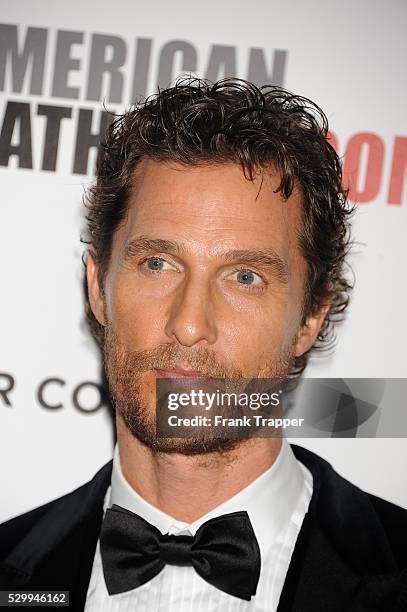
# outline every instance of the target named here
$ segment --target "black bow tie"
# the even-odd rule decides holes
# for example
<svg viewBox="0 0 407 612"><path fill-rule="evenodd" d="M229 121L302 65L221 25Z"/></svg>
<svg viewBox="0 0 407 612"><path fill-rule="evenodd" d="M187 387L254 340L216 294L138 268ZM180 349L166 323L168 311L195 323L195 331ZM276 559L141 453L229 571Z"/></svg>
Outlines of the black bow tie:
<svg viewBox="0 0 407 612"><path fill-rule="evenodd" d="M224 592L249 601L256 592L260 571L260 550L247 512L243 511L227 514L207 521L199 528L194 536L178 535L162 535L159 530L139 516L115 504L105 512L100 537L100 544L104 575L107 588L110 595L124 592L140 586L152 579L168 564L182 566L192 565L197 573L206 581Z"/></svg>

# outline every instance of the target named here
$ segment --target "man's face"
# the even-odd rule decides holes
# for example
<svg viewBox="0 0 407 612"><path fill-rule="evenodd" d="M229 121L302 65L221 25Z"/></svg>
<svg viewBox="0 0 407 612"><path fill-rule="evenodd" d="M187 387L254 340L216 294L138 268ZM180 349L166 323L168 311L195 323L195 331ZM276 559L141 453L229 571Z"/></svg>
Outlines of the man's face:
<svg viewBox="0 0 407 612"><path fill-rule="evenodd" d="M95 316L106 328L105 360L110 389L117 408L132 433L157 450L187 451L188 441L180 439L165 442L155 439L155 377L203 374L215 377L270 378L284 376L291 370L294 356L301 354L311 346L322 323L324 313L301 328L302 305L305 287L306 263L299 250L298 239L301 223L301 204L299 192L295 190L289 200L283 201L276 191L280 178L272 173L260 173L252 183L244 177L241 167L235 164L191 166L143 160L136 170L133 190L129 198L127 218L114 235L111 257L105 280L103 296L97 282L97 270L93 257L88 260L88 276L90 299ZM199 447L190 442L189 452L200 452Z"/></svg>

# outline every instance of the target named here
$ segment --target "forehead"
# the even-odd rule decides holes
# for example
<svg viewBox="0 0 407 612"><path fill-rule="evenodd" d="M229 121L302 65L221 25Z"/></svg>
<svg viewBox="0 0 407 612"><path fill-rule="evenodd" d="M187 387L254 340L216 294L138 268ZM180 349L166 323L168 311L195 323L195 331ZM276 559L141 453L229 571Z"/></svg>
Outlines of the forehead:
<svg viewBox="0 0 407 612"><path fill-rule="evenodd" d="M172 162L160 162L148 159L140 162L134 174L133 183L128 202L128 213L125 221L115 234L114 247L121 249L139 235L182 242L191 253L207 257L221 255L223 250L233 249L274 248L289 265L300 264L301 257L298 246L298 235L301 224L301 197L297 188L286 202L276 190L279 184L279 175L271 170L259 172L252 181L246 179L239 164L210 164L194 166L183 165Z"/></svg>

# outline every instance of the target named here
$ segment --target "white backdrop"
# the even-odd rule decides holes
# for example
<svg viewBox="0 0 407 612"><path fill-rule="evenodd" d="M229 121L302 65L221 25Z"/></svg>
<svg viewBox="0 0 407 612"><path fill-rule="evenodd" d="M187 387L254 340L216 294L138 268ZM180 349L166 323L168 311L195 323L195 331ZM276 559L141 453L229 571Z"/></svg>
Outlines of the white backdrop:
<svg viewBox="0 0 407 612"><path fill-rule="evenodd" d="M407 162L407 136L405 128L407 4L402 0L307 0L254 0L250 3L210 0L200 7L184 0L158 3L123 0L117 4L93 0L61 2L21 0L2 6L0 34L0 130L1 222L0 459L0 522L60 495L85 482L111 457L113 439L108 411L99 406L99 366L96 349L83 327L81 242L83 188L91 182L95 149L91 149L87 165L82 155L89 130L98 131L103 99L107 108L118 111L127 106L133 94L153 93L158 82L176 77L180 71L194 71L200 76L240 76L275 82L316 101L326 111L352 186L352 197L359 202L353 230L359 244L352 257L357 284L347 321L341 329L335 355L312 360L306 376L349 377L407 377L404 349L407 339L405 318L407 295L405 278L407 193L404 187ZM407 446L404 439L295 440L329 459L338 471L363 488L407 508L406 464Z"/></svg>

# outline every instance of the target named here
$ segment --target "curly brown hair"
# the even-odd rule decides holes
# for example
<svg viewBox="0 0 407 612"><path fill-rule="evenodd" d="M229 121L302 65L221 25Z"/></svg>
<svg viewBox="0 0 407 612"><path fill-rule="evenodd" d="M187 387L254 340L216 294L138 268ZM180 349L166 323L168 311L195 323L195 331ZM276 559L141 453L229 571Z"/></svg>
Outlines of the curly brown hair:
<svg viewBox="0 0 407 612"><path fill-rule="evenodd" d="M350 217L355 209L347 201L347 193L342 184L341 161L329 142L328 121L322 110L309 99L271 85L259 87L241 79L224 79L214 83L197 78L185 77L178 80L174 86L163 90L132 107L123 114L114 116L99 150L96 181L84 196L87 209L87 236L83 241L92 246L99 268L99 281L102 288L109 261L114 233L125 217L128 199L134 178L134 170L143 157L165 162L170 160L189 165L224 163L237 163L241 165L246 178L252 181L257 170L272 166L279 173L281 180L277 191L287 200L297 184L302 197L302 225L298 238L301 251L308 264L308 272L302 309L303 325L307 317L317 313L322 304L328 300L330 308L312 348L296 359L292 376L300 376L307 364L310 351L331 349L335 340L334 325L342 319L350 299L351 284L344 274L345 258L352 245L350 234ZM93 315L87 295L86 314L91 329L99 345L103 347L104 329Z"/></svg>

